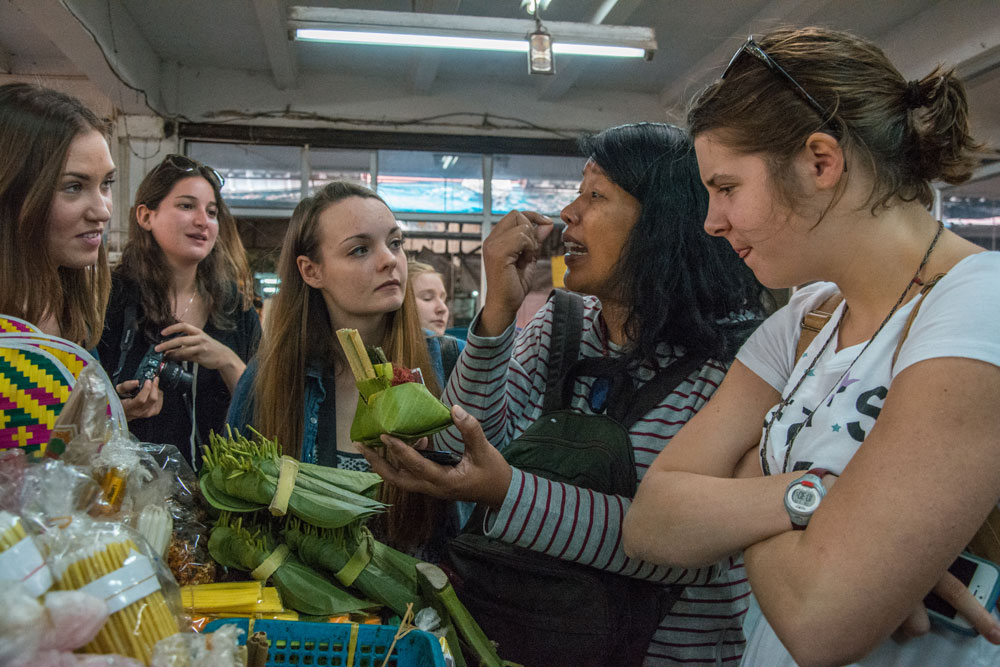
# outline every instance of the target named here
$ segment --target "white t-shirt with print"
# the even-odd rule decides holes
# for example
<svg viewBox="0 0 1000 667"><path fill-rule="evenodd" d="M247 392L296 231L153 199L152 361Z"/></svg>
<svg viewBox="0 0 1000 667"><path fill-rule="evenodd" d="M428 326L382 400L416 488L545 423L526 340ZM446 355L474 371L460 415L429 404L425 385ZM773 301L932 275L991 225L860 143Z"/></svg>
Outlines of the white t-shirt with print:
<svg viewBox="0 0 1000 667"><path fill-rule="evenodd" d="M837 288L831 283L816 283L795 292L788 305L774 314L754 333L737 355L738 360L786 397L822 349L820 357L771 428L768 441L762 444L762 460L770 474L821 467L839 475L873 427L895 375L915 363L932 358L963 357L1000 365L1000 252L983 252L964 258L925 296L917 296L898 310L861 356L857 357L868 341L836 351L837 340L830 340L846 305L841 303L798 361L794 357L803 315L820 306ZM1000 649L979 638L966 638L945 630L934 630L927 636L901 644L889 639L859 664L883 665L900 664L912 665L933 664L1000 665ZM764 618L749 633L744 665L794 664ZM892 358L910 313L920 299L924 300L893 366ZM774 407L764 421L770 420Z"/></svg>

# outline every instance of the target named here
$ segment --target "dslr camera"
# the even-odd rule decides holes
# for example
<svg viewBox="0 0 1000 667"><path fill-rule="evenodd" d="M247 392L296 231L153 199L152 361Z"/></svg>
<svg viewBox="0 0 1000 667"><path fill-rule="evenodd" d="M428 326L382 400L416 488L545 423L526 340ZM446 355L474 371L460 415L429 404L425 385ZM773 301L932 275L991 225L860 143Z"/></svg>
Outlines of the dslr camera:
<svg viewBox="0 0 1000 667"><path fill-rule="evenodd" d="M145 381L160 377L160 389L164 391L179 391L184 394L190 391L193 380L192 374L185 371L179 363L166 360L163 353L155 350L156 342L147 349L141 360L134 378L139 381L139 390L144 385Z"/></svg>

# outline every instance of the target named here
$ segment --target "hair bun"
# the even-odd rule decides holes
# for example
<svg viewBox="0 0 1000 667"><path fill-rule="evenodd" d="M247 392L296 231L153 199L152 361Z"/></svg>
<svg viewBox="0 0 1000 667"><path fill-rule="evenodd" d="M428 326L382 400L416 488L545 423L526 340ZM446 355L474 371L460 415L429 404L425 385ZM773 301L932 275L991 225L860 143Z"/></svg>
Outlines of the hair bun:
<svg viewBox="0 0 1000 667"><path fill-rule="evenodd" d="M904 101L908 109L916 109L925 105L925 98L919 81L913 80L907 83L904 94Z"/></svg>

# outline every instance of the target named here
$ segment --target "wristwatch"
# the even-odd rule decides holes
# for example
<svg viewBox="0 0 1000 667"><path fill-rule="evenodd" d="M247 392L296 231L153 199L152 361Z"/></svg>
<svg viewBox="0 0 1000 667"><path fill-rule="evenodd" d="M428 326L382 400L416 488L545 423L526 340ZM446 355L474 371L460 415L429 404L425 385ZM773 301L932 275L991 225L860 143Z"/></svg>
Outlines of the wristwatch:
<svg viewBox="0 0 1000 667"><path fill-rule="evenodd" d="M786 488L784 496L784 506L791 520L792 525L795 530L804 530L808 524L811 517L826 494L826 490L822 482L822 477L830 472L824 468L813 468L801 477L791 482Z"/></svg>

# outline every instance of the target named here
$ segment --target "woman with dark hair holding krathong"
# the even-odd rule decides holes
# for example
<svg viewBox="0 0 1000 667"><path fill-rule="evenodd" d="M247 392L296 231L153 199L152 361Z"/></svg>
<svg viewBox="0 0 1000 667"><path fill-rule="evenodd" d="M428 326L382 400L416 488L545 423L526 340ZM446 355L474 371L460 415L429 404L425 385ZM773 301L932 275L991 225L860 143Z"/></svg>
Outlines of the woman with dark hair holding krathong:
<svg viewBox="0 0 1000 667"><path fill-rule="evenodd" d="M444 395L458 427L436 437L435 444L465 453L462 462L450 469L425 461L397 439L383 436L398 465L366 452L375 470L405 488L481 504L486 536L524 549L671 590L675 596L644 637L638 637L638 655L617 655L610 664L674 665L678 662L738 661L744 643L739 621L746 607L747 590L740 560L725 555L702 569L664 568L627 557L621 547L621 523L635 487L615 495L545 478L510 465L500 453L543 416L547 389L554 386L569 396L568 409L580 415L599 415L621 407L674 365L684 369L628 428L629 466L638 480L681 425L703 406L724 375L733 353L761 310L762 289L724 243L701 232L707 203L690 139L684 131L666 124L644 123L612 127L581 142L587 160L578 197L563 210L567 289L582 295L582 320L568 322L564 327L580 327L579 349L569 352L576 364L565 385L554 360L554 306L552 298L518 334L514 318L530 286L526 273L553 222L537 213L512 211L495 226L483 249L488 288L485 305L471 326L467 345ZM501 656L531 665L534 655L517 653L530 640L513 637L500 644ZM629 621L620 617L613 631L625 635ZM548 656L545 664L569 664L558 657ZM495 629L479 618L488 636Z"/></svg>

